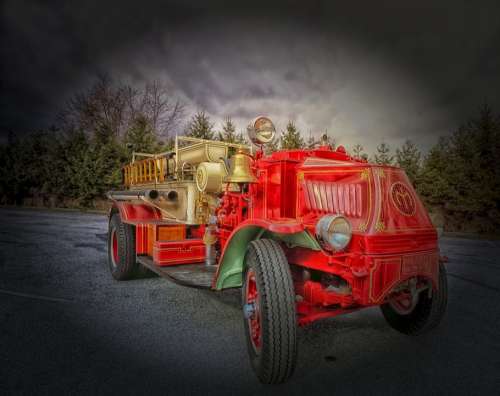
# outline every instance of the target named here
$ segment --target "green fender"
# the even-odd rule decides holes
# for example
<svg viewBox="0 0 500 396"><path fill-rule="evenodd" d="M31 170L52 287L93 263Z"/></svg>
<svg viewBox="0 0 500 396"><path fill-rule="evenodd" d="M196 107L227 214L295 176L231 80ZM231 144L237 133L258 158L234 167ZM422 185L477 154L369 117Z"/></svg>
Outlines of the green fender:
<svg viewBox="0 0 500 396"><path fill-rule="evenodd" d="M222 256L215 284L215 289L218 290L242 286L242 276L245 256L247 247L251 241L263 238L276 240L284 243L290 247L302 247L318 251L322 250L316 239L311 236L306 230L295 232L278 232L270 230L269 228L261 225L250 224L237 228L228 241Z"/></svg>

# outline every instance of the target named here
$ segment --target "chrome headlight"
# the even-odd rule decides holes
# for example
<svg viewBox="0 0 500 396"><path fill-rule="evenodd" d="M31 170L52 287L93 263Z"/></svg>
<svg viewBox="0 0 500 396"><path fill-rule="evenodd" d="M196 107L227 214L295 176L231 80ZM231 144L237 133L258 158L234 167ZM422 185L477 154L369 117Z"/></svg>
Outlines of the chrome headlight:
<svg viewBox="0 0 500 396"><path fill-rule="evenodd" d="M325 215L316 223L316 237L324 249L336 251L340 251L346 248L351 240L352 232L352 228L350 222L343 215Z"/></svg>

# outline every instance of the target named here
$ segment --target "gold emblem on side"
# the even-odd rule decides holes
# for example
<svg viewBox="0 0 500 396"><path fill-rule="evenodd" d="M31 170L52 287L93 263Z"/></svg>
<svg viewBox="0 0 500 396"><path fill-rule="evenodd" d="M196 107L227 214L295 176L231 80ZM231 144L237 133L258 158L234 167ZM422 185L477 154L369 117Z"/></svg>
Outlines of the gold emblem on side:
<svg viewBox="0 0 500 396"><path fill-rule="evenodd" d="M383 232L385 229L385 223L382 221L378 221L375 226L375 230L378 232Z"/></svg>
<svg viewBox="0 0 500 396"><path fill-rule="evenodd" d="M390 195L392 202L394 206L402 215L407 216L413 216L416 211L416 203L408 187L404 184L400 182L395 182L391 187L390 191Z"/></svg>
<svg viewBox="0 0 500 396"><path fill-rule="evenodd" d="M382 178L385 177L385 173L383 169L381 168L376 168L376 174L380 177L378 178Z"/></svg>

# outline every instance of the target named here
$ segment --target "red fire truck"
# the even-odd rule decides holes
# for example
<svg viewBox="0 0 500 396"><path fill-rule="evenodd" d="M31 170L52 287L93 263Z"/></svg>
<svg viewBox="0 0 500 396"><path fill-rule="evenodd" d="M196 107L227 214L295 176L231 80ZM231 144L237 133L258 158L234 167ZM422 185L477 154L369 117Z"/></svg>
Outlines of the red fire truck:
<svg viewBox="0 0 500 396"><path fill-rule="evenodd" d="M109 218L109 266L113 277L120 281L150 271L185 286L209 289L216 292L229 288L242 288L242 314L251 364L258 378L265 383L279 383L288 379L294 370L297 351L296 328L318 320L378 305L389 325L404 334L419 335L437 326L444 314L447 302L447 284L445 268L439 253L437 234L424 207L403 170L396 167L376 165L350 156L342 146L334 150L326 144L310 149L277 151L265 156L263 146L274 139L275 127L267 117L259 117L247 128L252 146L178 136L173 151L155 154L134 153L131 163L124 167L124 191L109 191L108 196L113 202Z"/></svg>

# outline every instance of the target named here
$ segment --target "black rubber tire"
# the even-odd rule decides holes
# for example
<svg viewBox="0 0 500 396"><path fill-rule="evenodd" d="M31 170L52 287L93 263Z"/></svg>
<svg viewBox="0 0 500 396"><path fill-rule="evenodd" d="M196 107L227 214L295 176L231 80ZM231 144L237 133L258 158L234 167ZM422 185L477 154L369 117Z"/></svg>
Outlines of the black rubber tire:
<svg viewBox="0 0 500 396"><path fill-rule="evenodd" d="M253 349L250 333L245 317L244 325L248 350L252 367L260 381L267 384L273 384L285 382L292 374L296 365L297 351L295 292L289 265L283 250L275 240L262 239L250 242L245 259L244 283L242 289L243 297L241 301L245 301L246 285L246 279L249 268L253 269L260 301L262 342L259 354Z"/></svg>
<svg viewBox="0 0 500 396"><path fill-rule="evenodd" d="M399 314L388 304L381 305L381 310L388 324L396 330L407 335L419 335L427 332L438 326L442 319L445 313L447 305L447 281L446 270L443 264L439 263L439 289L433 292L431 297L424 291L420 293L418 302L412 312L406 315Z"/></svg>
<svg viewBox="0 0 500 396"><path fill-rule="evenodd" d="M137 275L138 265L136 261L135 227L131 225L123 223L118 213L114 213L111 217L109 222L108 241L108 262L111 274L117 280L128 280L133 278ZM116 234L118 253L118 259L116 264L113 259L112 246L112 235L115 230Z"/></svg>

